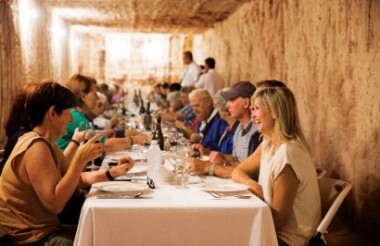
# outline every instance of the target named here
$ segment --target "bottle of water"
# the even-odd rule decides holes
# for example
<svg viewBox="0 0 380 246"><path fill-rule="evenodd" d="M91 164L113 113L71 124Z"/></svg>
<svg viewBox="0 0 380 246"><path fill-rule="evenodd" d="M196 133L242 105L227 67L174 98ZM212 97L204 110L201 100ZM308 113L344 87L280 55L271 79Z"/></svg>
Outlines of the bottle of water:
<svg viewBox="0 0 380 246"><path fill-rule="evenodd" d="M161 150L158 144L158 140L152 140L147 152L147 157L148 173L148 177L152 179L156 185L161 182Z"/></svg>

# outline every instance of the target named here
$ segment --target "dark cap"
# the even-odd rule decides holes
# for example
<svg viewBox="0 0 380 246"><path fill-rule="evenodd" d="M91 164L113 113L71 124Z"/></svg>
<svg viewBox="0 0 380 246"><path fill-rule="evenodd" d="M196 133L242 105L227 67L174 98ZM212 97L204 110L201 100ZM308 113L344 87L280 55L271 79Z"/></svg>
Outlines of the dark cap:
<svg viewBox="0 0 380 246"><path fill-rule="evenodd" d="M251 82L247 81L240 81L232 86L228 91L221 92L220 94L223 98L227 100L231 100L235 99L239 97L246 98L250 98L254 93L256 89L254 85Z"/></svg>

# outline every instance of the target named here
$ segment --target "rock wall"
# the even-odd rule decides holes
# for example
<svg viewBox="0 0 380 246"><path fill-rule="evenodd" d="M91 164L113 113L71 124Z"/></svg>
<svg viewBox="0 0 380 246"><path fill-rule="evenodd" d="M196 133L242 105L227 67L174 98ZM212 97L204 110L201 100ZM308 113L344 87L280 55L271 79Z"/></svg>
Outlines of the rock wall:
<svg viewBox="0 0 380 246"><path fill-rule="evenodd" d="M5 145L6 137L4 128L12 103L12 96L16 94L20 85L25 78L25 74L23 72L23 64L21 56L21 42L20 42L18 25L14 25L18 22L18 13L12 9L10 1L0 1L0 75L0 149Z"/></svg>
<svg viewBox="0 0 380 246"><path fill-rule="evenodd" d="M262 0L246 3L227 19L202 35L202 45L194 48L195 57L202 57L202 61L209 56L215 57L217 70L221 72L228 84L232 84L240 80L258 81L264 79L278 79L286 82L296 95L302 124L313 153L315 164L324 168L328 171L329 176L346 180L353 184L354 189L347 199L346 204L350 221L355 229L360 227L374 238L379 239L378 230L380 226L380 146L379 142L380 124L379 96L380 90L380 1L373 0L301 1L294 0L282 1L270 1Z"/></svg>

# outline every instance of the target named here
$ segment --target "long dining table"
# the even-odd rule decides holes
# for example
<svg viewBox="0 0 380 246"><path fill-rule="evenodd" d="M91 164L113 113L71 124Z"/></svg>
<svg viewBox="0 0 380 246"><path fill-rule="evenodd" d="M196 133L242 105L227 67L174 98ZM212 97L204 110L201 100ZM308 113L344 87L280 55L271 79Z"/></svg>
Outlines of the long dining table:
<svg viewBox="0 0 380 246"><path fill-rule="evenodd" d="M206 176L201 177L195 176L189 177L189 184L187 189L177 188L170 180L171 174L167 169L163 169L165 180L156 183L156 188L145 191L141 196L135 198L119 196L92 188L82 208L74 244L80 246L137 245L256 245L278 245L271 212L268 205L248 191L241 193L249 196L248 200L233 196L224 196L217 199L202 189L204 184L219 184L224 185L233 184L234 181ZM137 162L135 167L139 172L132 173L128 178L136 179L136 183L145 183L146 173L145 162ZM126 155L139 159L139 153L128 151L107 154L100 169L108 168L108 163L119 156Z"/></svg>

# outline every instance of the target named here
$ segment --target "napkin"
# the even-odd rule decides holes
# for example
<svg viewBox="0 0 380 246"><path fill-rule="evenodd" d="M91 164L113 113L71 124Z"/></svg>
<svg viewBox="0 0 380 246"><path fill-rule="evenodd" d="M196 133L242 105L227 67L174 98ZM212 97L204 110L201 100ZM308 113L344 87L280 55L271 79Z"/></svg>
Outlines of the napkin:
<svg viewBox="0 0 380 246"><path fill-rule="evenodd" d="M164 162L164 165L163 165L167 170L171 172L175 172L174 166L173 166L175 163L173 159L169 158L168 160L167 158Z"/></svg>

